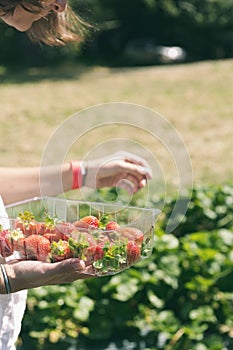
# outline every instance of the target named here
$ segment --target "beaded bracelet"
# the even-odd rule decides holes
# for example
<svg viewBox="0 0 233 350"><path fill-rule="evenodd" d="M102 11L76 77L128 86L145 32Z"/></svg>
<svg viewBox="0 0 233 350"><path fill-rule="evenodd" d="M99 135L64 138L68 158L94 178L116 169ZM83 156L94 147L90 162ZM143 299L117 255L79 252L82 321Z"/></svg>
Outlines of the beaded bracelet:
<svg viewBox="0 0 233 350"><path fill-rule="evenodd" d="M7 294L11 294L12 293L10 284L8 276L6 272L5 266L2 264L0 264L1 270L3 276L5 287L5 289Z"/></svg>

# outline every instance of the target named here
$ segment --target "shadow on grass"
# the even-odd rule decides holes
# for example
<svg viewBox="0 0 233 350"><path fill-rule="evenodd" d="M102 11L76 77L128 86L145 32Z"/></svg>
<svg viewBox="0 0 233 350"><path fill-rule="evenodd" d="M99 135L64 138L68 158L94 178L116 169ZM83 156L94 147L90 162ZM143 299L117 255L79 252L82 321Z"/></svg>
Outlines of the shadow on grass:
<svg viewBox="0 0 233 350"><path fill-rule="evenodd" d="M153 64L132 64L122 61L118 58L109 60L98 59L87 59L83 60L81 59L77 62L66 62L62 64L50 64L46 66L35 66L33 67L20 65L16 67L15 65L7 67L0 65L0 84L11 83L15 84L39 82L45 80L55 81L70 80L76 80L80 78L83 74L86 74L96 68L96 66L101 67L106 67L113 70L136 70L145 67L156 67L191 64L198 61L189 61L181 63Z"/></svg>
<svg viewBox="0 0 233 350"><path fill-rule="evenodd" d="M59 81L64 80L76 80L80 78L84 74L93 69L93 66L80 64L67 63L64 65L59 65L51 67L28 67L12 68L0 66L0 84L10 83L14 83L18 84L30 82L30 83L37 82L45 80Z"/></svg>

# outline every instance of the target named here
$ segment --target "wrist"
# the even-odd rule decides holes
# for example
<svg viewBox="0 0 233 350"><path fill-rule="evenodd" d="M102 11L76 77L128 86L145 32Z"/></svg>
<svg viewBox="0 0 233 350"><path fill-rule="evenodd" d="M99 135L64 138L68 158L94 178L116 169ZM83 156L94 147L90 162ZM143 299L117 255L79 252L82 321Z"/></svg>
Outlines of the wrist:
<svg viewBox="0 0 233 350"><path fill-rule="evenodd" d="M1 271L0 272L0 294L6 294L5 283L4 282L4 278Z"/></svg>
<svg viewBox="0 0 233 350"><path fill-rule="evenodd" d="M87 162L82 161L80 167L81 167L82 181L82 186L85 186L85 182L87 173Z"/></svg>
<svg viewBox="0 0 233 350"><path fill-rule="evenodd" d="M48 285L50 281L54 279L53 272L54 268L53 267L54 264L49 263L45 263L37 261L18 261L11 264L6 265L7 271L8 276L12 292L16 292L22 290L36 288L42 286Z"/></svg>
<svg viewBox="0 0 233 350"><path fill-rule="evenodd" d="M5 293L4 292L4 288L2 288L1 287L1 292L3 292L3 294L7 294L11 294L12 292L10 282L7 271L4 264L0 264L0 270L2 278L1 279L1 286L3 287L4 284L5 289Z"/></svg>
<svg viewBox="0 0 233 350"><path fill-rule="evenodd" d="M70 161L70 167L72 174L72 190L79 189L85 184L86 170L86 166L85 162L75 161Z"/></svg>

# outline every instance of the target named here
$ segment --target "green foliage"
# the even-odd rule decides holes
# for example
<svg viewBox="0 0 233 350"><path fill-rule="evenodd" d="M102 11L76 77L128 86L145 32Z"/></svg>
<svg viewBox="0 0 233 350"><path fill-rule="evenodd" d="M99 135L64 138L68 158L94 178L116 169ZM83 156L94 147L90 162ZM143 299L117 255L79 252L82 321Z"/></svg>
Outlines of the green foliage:
<svg viewBox="0 0 233 350"><path fill-rule="evenodd" d="M114 54L119 54L124 46L130 39L150 37L155 38L160 44L167 44L180 45L186 48L190 59L232 57L233 23L233 1L207 0L141 0L135 1L131 0L86 0L90 8L94 6L97 17L97 23L100 23L100 32L95 40L95 44L99 49L102 56L111 59Z"/></svg>
<svg viewBox="0 0 233 350"><path fill-rule="evenodd" d="M22 343L17 349L51 350L58 349L102 350L111 348L115 349L156 350L160 349L171 350L212 350L233 349L233 319L232 315L233 299L233 268L232 187L215 188L195 189L185 222L180 225L180 238L174 234L166 234L164 229L166 217L156 226L154 250L151 258L140 263L124 272L111 277L94 278L76 282L70 285L42 287L30 291L21 337ZM193 233L185 234L186 227ZM212 214L217 211L217 216Z"/></svg>
<svg viewBox="0 0 233 350"><path fill-rule="evenodd" d="M212 186L203 188L194 188L191 194L191 198L187 214L183 220L173 232L177 236L181 236L185 234L197 231L219 229L224 228L229 229L233 227L233 186L228 185L216 187ZM176 201L176 198L171 198L166 200L166 204L164 210L164 212L167 218L169 217ZM181 214L178 210L173 220L177 220ZM165 229L167 221L165 218L161 226ZM187 200L182 198L178 201Z"/></svg>
<svg viewBox="0 0 233 350"><path fill-rule="evenodd" d="M197 23L205 25L211 25L213 24L217 25L221 25L229 23L232 21L233 9L233 0L226 1L222 0L215 0L207 1L197 0L187 1L179 0L177 1L171 0L172 3L176 5L183 14L188 16L194 19Z"/></svg>
<svg viewBox="0 0 233 350"><path fill-rule="evenodd" d="M188 52L190 59L232 57L233 23L233 0L138 0L82 0L78 1L70 0L71 4L77 13L86 21L92 24L91 36L83 46L71 45L60 48L47 48L31 44L24 33L20 33L3 23L0 23L0 64L5 65L46 65L64 62L64 59L68 62L79 61L83 58L87 60L94 51L94 55L90 57L96 60L100 57L113 61L116 55L120 55L127 41L133 38L146 37L153 37L163 44L183 45Z"/></svg>

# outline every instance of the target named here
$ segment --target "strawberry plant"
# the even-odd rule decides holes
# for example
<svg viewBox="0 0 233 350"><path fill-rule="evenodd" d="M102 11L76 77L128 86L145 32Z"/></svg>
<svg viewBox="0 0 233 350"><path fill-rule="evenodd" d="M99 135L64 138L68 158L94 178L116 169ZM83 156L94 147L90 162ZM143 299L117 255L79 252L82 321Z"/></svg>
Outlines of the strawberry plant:
<svg viewBox="0 0 233 350"><path fill-rule="evenodd" d="M176 236L182 236L188 233L191 233L195 231L210 230L225 228L228 229L233 227L233 187L229 185L222 186L211 186L203 188L194 188L188 197L191 198L187 213L182 221L173 232ZM164 210L167 219L169 217L176 201L176 198L168 198ZM175 220L182 214L177 209ZM164 229L165 229L167 222L165 218L162 223ZM182 200L186 200L185 196L184 198L179 199L182 203Z"/></svg>

